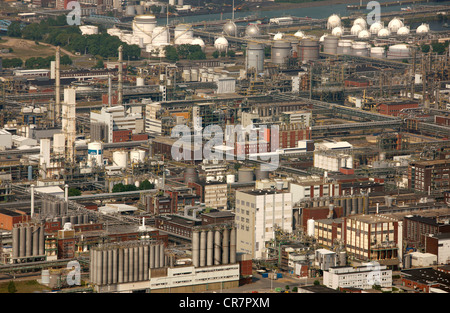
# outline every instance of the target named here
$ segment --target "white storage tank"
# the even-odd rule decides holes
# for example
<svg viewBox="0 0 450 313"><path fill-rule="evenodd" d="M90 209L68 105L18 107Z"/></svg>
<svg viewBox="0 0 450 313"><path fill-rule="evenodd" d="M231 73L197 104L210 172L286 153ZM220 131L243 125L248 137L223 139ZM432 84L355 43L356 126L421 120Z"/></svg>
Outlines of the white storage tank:
<svg viewBox="0 0 450 313"><path fill-rule="evenodd" d="M333 27L332 34L333 36L340 37L344 34L344 29L341 27L335 27L334 29Z"/></svg>
<svg viewBox="0 0 450 313"><path fill-rule="evenodd" d="M298 30L294 35L296 38L301 39L305 37L305 34L300 30Z"/></svg>
<svg viewBox="0 0 450 313"><path fill-rule="evenodd" d="M151 43L154 47L158 47L162 46L167 45L170 43L170 36L169 29L166 27L155 27L153 30L152 35L152 39Z"/></svg>
<svg viewBox="0 0 450 313"><path fill-rule="evenodd" d="M114 151L113 154L113 165L116 166L123 168L126 168L128 163L128 155L126 151L124 150L120 150L118 151Z"/></svg>
<svg viewBox="0 0 450 313"><path fill-rule="evenodd" d="M201 48L203 52L205 48L205 42L199 37L192 39L191 45L199 45Z"/></svg>
<svg viewBox="0 0 450 313"><path fill-rule="evenodd" d="M154 15L139 15L134 18L132 25L133 33L134 36L139 37L143 39L143 44L145 45L151 43L153 30L155 29L157 23L156 19Z"/></svg>
<svg viewBox="0 0 450 313"><path fill-rule="evenodd" d="M416 33L419 34L425 34L429 32L430 28L428 24L424 23L422 23L418 28L417 26Z"/></svg>
<svg viewBox="0 0 450 313"><path fill-rule="evenodd" d="M103 165L103 143L98 141L93 141L95 142L90 142L88 145L88 163L92 165L93 166L99 166Z"/></svg>
<svg viewBox="0 0 450 313"><path fill-rule="evenodd" d="M409 35L410 33L410 28L407 26L403 26L399 28L397 32L397 35L404 36Z"/></svg>
<svg viewBox="0 0 450 313"><path fill-rule="evenodd" d="M342 39L338 41L337 54L341 54L350 55L352 52L352 40L344 39Z"/></svg>
<svg viewBox="0 0 450 313"><path fill-rule="evenodd" d="M144 86L145 84L145 79L142 77L137 77L136 80L136 86L141 87L139 86Z"/></svg>
<svg viewBox="0 0 450 313"><path fill-rule="evenodd" d="M219 51L219 52L224 51L226 51L228 48L228 41L225 37L221 36L222 37L218 37L215 41L214 44L215 49Z"/></svg>
<svg viewBox="0 0 450 313"><path fill-rule="evenodd" d="M383 29L380 29L377 35L377 36L381 38L385 38L391 35L391 34L390 30L386 28L381 28Z"/></svg>
<svg viewBox="0 0 450 313"><path fill-rule="evenodd" d="M353 25L360 25L362 29L367 29L367 24L366 20L362 17L360 17L355 20L354 21Z"/></svg>
<svg viewBox="0 0 450 313"><path fill-rule="evenodd" d="M371 33L367 30L363 30L358 33L358 38L361 39L369 39L371 35Z"/></svg>
<svg viewBox="0 0 450 313"><path fill-rule="evenodd" d="M280 32L278 32L278 33L274 35L273 40L279 40L283 39L284 34Z"/></svg>
<svg viewBox="0 0 450 313"><path fill-rule="evenodd" d="M139 149L135 149L131 151L130 152L130 162L133 163L140 163L144 162L146 153L145 150Z"/></svg>
<svg viewBox="0 0 450 313"><path fill-rule="evenodd" d="M258 26L254 24L251 24L246 27L245 33L247 37L256 37L260 35L260 31Z"/></svg>
<svg viewBox="0 0 450 313"><path fill-rule="evenodd" d="M236 24L232 21L229 21L224 25L223 30L228 36L237 36L237 28Z"/></svg>
<svg viewBox="0 0 450 313"><path fill-rule="evenodd" d="M363 27L361 25L357 24L355 25L353 25L350 31L351 33L351 35L357 36L363 29Z"/></svg>
<svg viewBox="0 0 450 313"><path fill-rule="evenodd" d="M198 69L191 69L190 71L191 81L195 82L199 81L199 74Z"/></svg>
<svg viewBox="0 0 450 313"><path fill-rule="evenodd" d="M371 47L370 52L370 56L376 58L384 58L385 56L385 48L383 47Z"/></svg>
<svg viewBox="0 0 450 313"><path fill-rule="evenodd" d="M384 23L376 21L378 22L374 22L370 27L369 30L373 35L377 35L379 31L383 28L384 28L383 24Z"/></svg>
<svg viewBox="0 0 450 313"><path fill-rule="evenodd" d="M184 24L180 24L175 27L174 32L174 44L178 45L183 44L191 44L194 38L193 35L193 30L192 30L190 25Z"/></svg>
<svg viewBox="0 0 450 313"><path fill-rule="evenodd" d="M399 29L404 26L404 25L403 21L396 17L395 16L388 24L388 28L391 32L392 33L396 33L398 30Z"/></svg>
<svg viewBox="0 0 450 313"><path fill-rule="evenodd" d="M367 43L358 41L354 41L352 45L352 55L357 56L368 56L368 48Z"/></svg>
<svg viewBox="0 0 450 313"><path fill-rule="evenodd" d="M226 180L227 184L230 184L235 182L235 175L231 174L230 174L226 176Z"/></svg>
<svg viewBox="0 0 450 313"><path fill-rule="evenodd" d="M314 219L308 219L307 222L307 236L312 237L316 236L315 235L315 223Z"/></svg>
<svg viewBox="0 0 450 313"><path fill-rule="evenodd" d="M65 135L62 133L58 133L60 134L54 134L53 137L53 152L56 154L64 154L65 152ZM89 145L88 148L89 150Z"/></svg>
<svg viewBox="0 0 450 313"><path fill-rule="evenodd" d="M402 59L410 57L410 51L409 47L405 44L397 44L389 47L387 54L387 58L390 59Z"/></svg>
<svg viewBox="0 0 450 313"><path fill-rule="evenodd" d="M338 15L334 14L333 14L328 18L327 23L327 29L332 29L341 25L341 19Z"/></svg>

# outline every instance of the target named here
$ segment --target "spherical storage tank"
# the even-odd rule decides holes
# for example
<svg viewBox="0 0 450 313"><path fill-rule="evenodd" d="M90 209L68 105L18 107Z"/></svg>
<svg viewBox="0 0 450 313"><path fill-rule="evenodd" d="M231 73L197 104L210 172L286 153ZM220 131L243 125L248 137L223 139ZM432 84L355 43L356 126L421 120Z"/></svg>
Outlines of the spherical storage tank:
<svg viewBox="0 0 450 313"><path fill-rule="evenodd" d="M203 51L205 48L205 44L203 40L199 37L196 38L195 37L191 43L191 45L199 45Z"/></svg>
<svg viewBox="0 0 450 313"><path fill-rule="evenodd" d="M359 33L360 32L364 29L363 28L361 25L355 24L357 25L353 25L350 32L351 32L351 35L357 36Z"/></svg>
<svg viewBox="0 0 450 313"><path fill-rule="evenodd" d="M337 37L341 37L344 33L344 29L341 27L335 27L334 29L333 27L332 34L333 35Z"/></svg>
<svg viewBox="0 0 450 313"><path fill-rule="evenodd" d="M246 27L245 33L247 37L256 37L260 35L260 31L258 26L254 24L251 24Z"/></svg>
<svg viewBox="0 0 450 313"><path fill-rule="evenodd" d="M263 71L264 67L264 45L259 43L249 43L247 47L246 59L247 70L252 69L250 68L255 68L257 73L259 73Z"/></svg>
<svg viewBox="0 0 450 313"><path fill-rule="evenodd" d="M388 23L388 28L391 32L392 33L396 33L403 25L404 27L403 20L402 22L399 18L395 17Z"/></svg>
<svg viewBox="0 0 450 313"><path fill-rule="evenodd" d="M128 159L128 155L126 151L122 150L118 151L113 152L113 162L114 166L117 166L122 168L126 168L127 166Z"/></svg>
<svg viewBox="0 0 450 313"><path fill-rule="evenodd" d="M226 34L230 36L237 36L237 28L236 24L233 21L229 21L224 25L223 30L225 33Z"/></svg>
<svg viewBox="0 0 450 313"><path fill-rule="evenodd" d="M358 33L358 38L361 39L369 39L371 35L369 31L365 30L362 30L362 31Z"/></svg>
<svg viewBox="0 0 450 313"><path fill-rule="evenodd" d="M89 163L97 165L102 165L103 163L103 143L101 142L96 141L94 142L90 142L88 145L88 159Z"/></svg>
<svg viewBox="0 0 450 313"><path fill-rule="evenodd" d="M274 35L273 40L279 40L283 39L284 34L280 32L278 32L278 33Z"/></svg>
<svg viewBox="0 0 450 313"><path fill-rule="evenodd" d="M372 34L377 35L380 30L384 27L382 22L375 22L370 26L369 30L371 33Z"/></svg>
<svg viewBox="0 0 450 313"><path fill-rule="evenodd" d="M143 43L146 44L151 43L152 39L152 34L157 22L155 16L153 15L139 15L134 18L132 25L133 33L134 36L138 37L143 38Z"/></svg>
<svg viewBox="0 0 450 313"><path fill-rule="evenodd" d="M341 19L338 15L334 14L330 16L329 17L327 21L327 29L332 29L341 25Z"/></svg>
<svg viewBox="0 0 450 313"><path fill-rule="evenodd" d="M410 32L410 28L407 26L404 26L400 27L397 31L397 35L402 35L400 36L408 35Z"/></svg>
<svg viewBox="0 0 450 313"><path fill-rule="evenodd" d="M382 28L382 30L381 28L377 35L378 37L383 38L390 36L391 34L390 30L386 28Z"/></svg>
<svg viewBox="0 0 450 313"><path fill-rule="evenodd" d="M417 26L416 33L419 34L425 34L429 32L430 28L428 24L424 23L422 23L418 28Z"/></svg>
<svg viewBox="0 0 450 313"><path fill-rule="evenodd" d="M367 23L365 19L361 17L360 17L355 20L354 21L353 25L360 25L362 29L366 29L367 27Z"/></svg>
<svg viewBox="0 0 450 313"><path fill-rule="evenodd" d="M300 38L304 38L305 36L305 34L300 30L299 30L293 35L296 37L300 39Z"/></svg>
<svg viewBox="0 0 450 313"><path fill-rule="evenodd" d="M214 45L215 49L219 51L226 51L228 47L228 41L225 37L221 36L223 37L219 37L215 40Z"/></svg>
<svg viewBox="0 0 450 313"><path fill-rule="evenodd" d="M312 39L306 38L302 40L301 41L299 45L299 56L302 62L314 61L319 59L319 54L320 46L318 41Z"/></svg>
<svg viewBox="0 0 450 313"><path fill-rule="evenodd" d="M287 62L287 58L290 56L291 52L291 46L290 42L278 40L273 43L271 57L272 55L272 63L277 64L284 64Z"/></svg>

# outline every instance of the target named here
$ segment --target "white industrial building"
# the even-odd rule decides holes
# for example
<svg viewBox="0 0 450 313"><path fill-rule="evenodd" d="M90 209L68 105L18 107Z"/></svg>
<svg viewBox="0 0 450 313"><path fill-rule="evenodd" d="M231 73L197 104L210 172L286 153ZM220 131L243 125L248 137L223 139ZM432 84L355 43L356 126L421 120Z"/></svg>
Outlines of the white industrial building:
<svg viewBox="0 0 450 313"><path fill-rule="evenodd" d="M1 129L0 132L0 148L4 150L5 149L11 149L12 147L12 134L6 130L5 129Z"/></svg>
<svg viewBox="0 0 450 313"><path fill-rule="evenodd" d="M341 195L340 193L339 184L329 182L323 178L318 176L313 176L309 177L306 177L296 182L292 182L289 187L292 195L292 203L297 203L303 200L309 200L313 198L333 196ZM322 189L322 194L320 193Z"/></svg>
<svg viewBox="0 0 450 313"><path fill-rule="evenodd" d="M145 132L153 136L161 136L162 132L162 120L161 120L159 112L161 111L161 104L158 102L153 102L147 101L144 98L143 102L145 105Z"/></svg>
<svg viewBox="0 0 450 313"><path fill-rule="evenodd" d="M372 289L373 285L379 285L382 287L392 287L392 270L388 269L385 265L380 265L376 263L371 263L356 268L351 266L333 267L329 268L328 270L323 272L323 284L328 287L333 289L342 288L356 288L364 290L367 289Z"/></svg>
<svg viewBox="0 0 450 313"><path fill-rule="evenodd" d="M437 255L429 253L423 253L419 252L415 251L417 252L412 252L408 254L411 256L411 265L414 267L426 267L434 265L436 265L438 260Z"/></svg>
<svg viewBox="0 0 450 313"><path fill-rule="evenodd" d="M235 92L236 84L236 79L231 77L219 77L217 81L217 89L216 93L219 94L224 94L233 93Z"/></svg>
<svg viewBox="0 0 450 313"><path fill-rule="evenodd" d="M291 193L278 190L256 190L252 191L236 191L236 201L235 220L237 232L237 252L242 252L250 254L255 259L263 259L267 257L268 253L266 243L273 239L277 228L287 233L292 233L292 228L293 212L291 198Z"/></svg>
<svg viewBox="0 0 450 313"><path fill-rule="evenodd" d="M315 265L321 269L321 270L325 271L337 265L337 256L336 252L330 250L324 249L318 249L316 250L315 251Z"/></svg>
<svg viewBox="0 0 450 313"><path fill-rule="evenodd" d="M321 169L329 171L339 171L340 168L353 168L353 156L349 154L337 151L327 150L318 150L314 152L314 167Z"/></svg>

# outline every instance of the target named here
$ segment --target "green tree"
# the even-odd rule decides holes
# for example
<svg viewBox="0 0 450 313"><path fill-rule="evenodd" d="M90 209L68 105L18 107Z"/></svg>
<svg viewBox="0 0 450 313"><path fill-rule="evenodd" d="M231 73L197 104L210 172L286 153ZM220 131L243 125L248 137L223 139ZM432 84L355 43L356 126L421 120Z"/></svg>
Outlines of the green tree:
<svg viewBox="0 0 450 313"><path fill-rule="evenodd" d="M63 55L60 59L60 64L63 65L71 65L72 63L72 59L67 55Z"/></svg>
<svg viewBox="0 0 450 313"><path fill-rule="evenodd" d="M18 58L12 58L10 59L4 59L3 62L3 67L6 68L14 68L21 67L23 66L23 62L22 59Z"/></svg>
<svg viewBox="0 0 450 313"><path fill-rule="evenodd" d="M217 50L212 53L213 58L218 58L219 57L219 53Z"/></svg>
<svg viewBox="0 0 450 313"><path fill-rule="evenodd" d="M234 58L236 54L234 50L228 50L227 52L227 56L231 58Z"/></svg>
<svg viewBox="0 0 450 313"><path fill-rule="evenodd" d="M104 68L104 63L102 59L98 59L96 65L92 68Z"/></svg>
<svg viewBox="0 0 450 313"><path fill-rule="evenodd" d="M8 26L7 32L7 36L12 37L21 37L22 35L22 30L21 25L19 22L15 21Z"/></svg>
<svg viewBox="0 0 450 313"><path fill-rule="evenodd" d="M316 286L320 285L320 281L319 280L315 280L314 283L315 287Z"/></svg>
<svg viewBox="0 0 450 313"><path fill-rule="evenodd" d="M22 37L25 39L34 40L34 41L43 39L42 38L42 31L39 23L33 23L26 26L22 29Z"/></svg>
<svg viewBox="0 0 450 313"><path fill-rule="evenodd" d="M430 50L430 45L422 45L421 47L421 51L424 53L428 53Z"/></svg>
<svg viewBox="0 0 450 313"><path fill-rule="evenodd" d="M431 44L433 52L435 52L439 54L443 54L445 51L445 47L444 43L435 42Z"/></svg>
<svg viewBox="0 0 450 313"><path fill-rule="evenodd" d="M75 188L69 188L68 191L68 196L71 197L75 196L79 196L81 195L81 191L79 189Z"/></svg>
<svg viewBox="0 0 450 313"><path fill-rule="evenodd" d="M8 284L8 291L9 293L13 293L17 292L17 289L15 284L14 281L10 281Z"/></svg>
<svg viewBox="0 0 450 313"><path fill-rule="evenodd" d="M170 61L173 62L175 62L179 60L179 58L178 53L176 48L172 46L166 46L164 47L165 51L165 58Z"/></svg>
<svg viewBox="0 0 450 313"><path fill-rule="evenodd" d="M142 190L147 190L152 189L154 188L154 184L150 183L149 180L145 179L147 180L142 181L140 184L140 185L139 189Z"/></svg>

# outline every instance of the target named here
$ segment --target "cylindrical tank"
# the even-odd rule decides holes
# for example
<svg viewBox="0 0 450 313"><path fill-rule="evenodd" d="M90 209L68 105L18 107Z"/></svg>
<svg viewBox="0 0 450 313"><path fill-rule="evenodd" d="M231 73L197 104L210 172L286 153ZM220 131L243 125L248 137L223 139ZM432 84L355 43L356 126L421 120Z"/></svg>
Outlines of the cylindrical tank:
<svg viewBox="0 0 450 313"><path fill-rule="evenodd" d="M352 47L352 55L357 56L368 56L368 47L366 43L364 42L353 42Z"/></svg>
<svg viewBox="0 0 450 313"><path fill-rule="evenodd" d="M271 58L272 63L280 65L288 63L287 62L287 60L291 53L291 46L290 42L278 40L273 43L272 48L272 53L271 51L272 60Z"/></svg>
<svg viewBox="0 0 450 313"><path fill-rule="evenodd" d="M329 54L336 54L337 52L338 41L339 39L338 37L331 35L329 35L325 37L323 43L323 52Z"/></svg>
<svg viewBox="0 0 450 313"><path fill-rule="evenodd" d="M258 74L264 70L264 45L259 43L249 43L247 47L246 56L247 60L246 61L247 70L254 68Z"/></svg>
<svg viewBox="0 0 450 313"><path fill-rule="evenodd" d="M387 58L390 59L401 59L410 57L410 50L408 45L404 44L399 44L395 45L389 46L387 53Z"/></svg>
<svg viewBox="0 0 450 313"><path fill-rule="evenodd" d="M385 56L385 51L384 47L371 47L370 52L370 56L376 58L384 58Z"/></svg>
<svg viewBox="0 0 450 313"><path fill-rule="evenodd" d="M130 16L134 16L136 15L136 11L135 6L131 5L127 6L125 11L125 15Z"/></svg>
<svg viewBox="0 0 450 313"><path fill-rule="evenodd" d="M201 267L206 266L206 251L207 241L206 237L207 233L206 231L201 231L200 234L200 248L199 246L200 251L199 256L199 261Z"/></svg>
<svg viewBox="0 0 450 313"><path fill-rule="evenodd" d="M200 232L198 230L194 230L192 234L192 258L193 266L195 267L199 267L200 263L199 254L200 236Z"/></svg>
<svg viewBox="0 0 450 313"><path fill-rule="evenodd" d="M133 163L140 163L144 162L146 153L145 150L139 149L132 149L134 150L130 151L130 162Z"/></svg>
<svg viewBox="0 0 450 313"><path fill-rule="evenodd" d="M222 231L222 238L223 236L222 245L222 264L228 264L229 262L229 236L230 236L228 228L224 228Z"/></svg>
<svg viewBox="0 0 450 313"><path fill-rule="evenodd" d="M214 232L211 230L209 230L207 234L207 260L206 264L207 266L211 266L213 265L214 249Z"/></svg>
<svg viewBox="0 0 450 313"><path fill-rule="evenodd" d="M14 226L12 230L12 256L13 258L17 258L19 255L20 238L19 231L19 227L15 226Z"/></svg>
<svg viewBox="0 0 450 313"><path fill-rule="evenodd" d="M299 56L301 61L304 62L314 61L319 59L320 46L319 41L313 39L307 38L305 38L300 41L299 46Z"/></svg>
<svg viewBox="0 0 450 313"><path fill-rule="evenodd" d="M143 256L144 254L143 261L144 265L142 266L144 267L143 280L148 280L149 274L149 270L148 272L149 266L149 246L147 245L146 244L143 248Z"/></svg>
<svg viewBox="0 0 450 313"><path fill-rule="evenodd" d="M143 86L145 85L145 81L144 77L139 77L139 75L136 79L136 86L139 87Z"/></svg>
<svg viewBox="0 0 450 313"><path fill-rule="evenodd" d="M175 27L174 32L174 43L178 45L181 44L190 44L193 40L193 30L192 30L190 25L184 24L180 24Z"/></svg>
<svg viewBox="0 0 450 313"><path fill-rule="evenodd" d="M126 151L124 150L120 150L118 151L114 151L113 154L113 163L114 165L122 168L126 168L128 163L128 155Z"/></svg>
<svg viewBox="0 0 450 313"><path fill-rule="evenodd" d="M222 247L221 234L220 230L215 230L214 241L214 265L220 265L221 263L221 257Z"/></svg>
<svg viewBox="0 0 450 313"><path fill-rule="evenodd" d="M198 69L191 69L190 72L191 77L191 81L196 82L200 81L199 80L199 74Z"/></svg>
<svg viewBox="0 0 450 313"><path fill-rule="evenodd" d="M152 42L152 35L153 31L156 26L157 22L155 16L153 15L139 15L134 18L132 25L133 32L133 36L135 36L143 39L143 44L146 45Z"/></svg>
<svg viewBox="0 0 450 313"><path fill-rule="evenodd" d="M238 182L241 183L253 182L254 180L254 170L250 168L240 168L238 171Z"/></svg>
<svg viewBox="0 0 450 313"><path fill-rule="evenodd" d="M90 165L95 166L93 165L99 166L103 165L103 143L98 141L93 141L95 142L90 142L88 145L88 161Z"/></svg>
<svg viewBox="0 0 450 313"><path fill-rule="evenodd" d="M170 36L169 29L166 27L159 26L154 28L152 34L152 40L151 42L152 46L157 47L170 44Z"/></svg>
<svg viewBox="0 0 450 313"><path fill-rule="evenodd" d="M350 55L352 52L352 41L347 39L342 39L338 41L337 54L341 54Z"/></svg>
<svg viewBox="0 0 450 313"><path fill-rule="evenodd" d="M32 255L35 256L39 255L39 226L37 225L33 225L32 228Z"/></svg>
<svg viewBox="0 0 450 313"><path fill-rule="evenodd" d="M26 227L22 226L19 229L19 239L20 237L19 244L19 257L24 257L26 253Z"/></svg>
<svg viewBox="0 0 450 313"><path fill-rule="evenodd" d="M44 227L42 224L39 228L39 255L44 255L45 253L45 234Z"/></svg>
<svg viewBox="0 0 450 313"><path fill-rule="evenodd" d="M229 258L230 256L229 263L233 264L236 263L236 239L237 241L236 232L236 228L234 227L232 227L230 231L230 253Z"/></svg>
<svg viewBox="0 0 450 313"><path fill-rule="evenodd" d="M235 182L235 175L231 174L230 174L226 176L226 180L227 184L230 184Z"/></svg>

